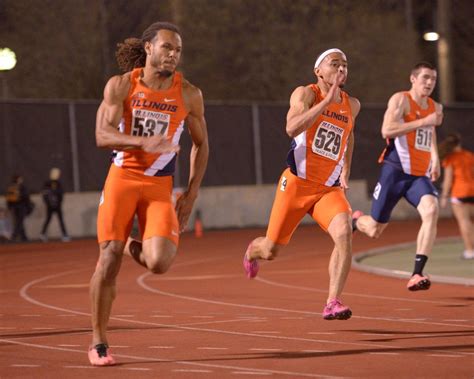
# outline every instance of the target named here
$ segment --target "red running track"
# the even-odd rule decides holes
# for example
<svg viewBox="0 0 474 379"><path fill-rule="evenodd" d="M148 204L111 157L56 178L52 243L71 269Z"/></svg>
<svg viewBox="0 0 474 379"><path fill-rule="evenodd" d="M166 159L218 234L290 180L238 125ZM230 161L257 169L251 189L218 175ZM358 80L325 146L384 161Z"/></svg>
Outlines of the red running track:
<svg viewBox="0 0 474 379"><path fill-rule="evenodd" d="M353 317L346 321L325 321L320 317L327 294L327 263L332 246L328 236L315 227L299 227L290 244L277 260L263 263L257 280L246 280L241 264L242 255L250 240L264 231L258 230L214 231L197 240L189 233L183 236L178 257L171 270L163 276L152 276L126 256L118 281L118 295L111 318L109 340L118 363L116 367L96 368L89 366L86 353L90 340L90 323L88 285L98 255L95 240L84 240L64 243L0 245L2 306L0 312L0 378L204 378L391 378L472 378L474 374L474 356L473 289L468 287L435 283L429 291L414 294L406 290L404 280L377 276L352 270L342 299L352 308ZM415 240L419 222L392 223L380 240L375 241L356 234L354 240L354 253L376 247ZM457 235L456 224L451 220L440 220L438 237Z"/></svg>

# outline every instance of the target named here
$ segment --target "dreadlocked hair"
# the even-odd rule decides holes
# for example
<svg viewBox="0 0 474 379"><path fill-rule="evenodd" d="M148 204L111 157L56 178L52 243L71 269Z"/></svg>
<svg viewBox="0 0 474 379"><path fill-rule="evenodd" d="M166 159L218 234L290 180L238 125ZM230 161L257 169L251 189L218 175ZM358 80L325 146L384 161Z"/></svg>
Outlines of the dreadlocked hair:
<svg viewBox="0 0 474 379"><path fill-rule="evenodd" d="M452 153L457 146L460 145L461 141L460 135L456 133L452 133L447 136L438 146L438 148L440 160L442 160Z"/></svg>
<svg viewBox="0 0 474 379"><path fill-rule="evenodd" d="M145 67L146 57L146 52L143 43L140 39L136 38L128 38L122 43L118 43L117 46L116 57L119 68L124 72L132 71L134 68L141 67Z"/></svg>
<svg viewBox="0 0 474 379"><path fill-rule="evenodd" d="M127 72L139 67L144 67L146 62L146 52L144 46L145 42L150 42L155 38L159 30L165 29L180 34L178 27L172 23L166 22L155 22L148 27L143 33L141 39L137 38L128 38L122 43L117 44L116 58L119 67L123 72Z"/></svg>

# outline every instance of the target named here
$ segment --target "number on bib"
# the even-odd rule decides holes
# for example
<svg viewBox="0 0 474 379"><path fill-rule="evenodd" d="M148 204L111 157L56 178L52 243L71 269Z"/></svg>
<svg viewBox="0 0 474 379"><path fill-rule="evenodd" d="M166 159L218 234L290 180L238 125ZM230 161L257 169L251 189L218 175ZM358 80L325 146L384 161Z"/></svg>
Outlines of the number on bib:
<svg viewBox="0 0 474 379"><path fill-rule="evenodd" d="M168 130L170 121L170 115L164 113L158 112L139 109L133 109L132 116L132 135L137 136L149 137L155 135L167 135Z"/></svg>
<svg viewBox="0 0 474 379"><path fill-rule="evenodd" d="M312 151L317 154L334 160L338 159L341 148L344 129L334 125L324 120L319 126L316 132L312 145Z"/></svg>
<svg viewBox="0 0 474 379"><path fill-rule="evenodd" d="M416 149L429 152L431 148L432 134L433 131L431 126L426 128L418 128L416 131L415 147Z"/></svg>

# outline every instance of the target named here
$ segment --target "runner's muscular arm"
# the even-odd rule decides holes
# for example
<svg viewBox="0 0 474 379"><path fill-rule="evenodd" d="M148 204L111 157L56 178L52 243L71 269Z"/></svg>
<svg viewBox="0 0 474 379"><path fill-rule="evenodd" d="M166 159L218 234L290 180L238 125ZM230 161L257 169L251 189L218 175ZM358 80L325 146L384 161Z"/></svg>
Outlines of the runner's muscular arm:
<svg viewBox="0 0 474 379"><path fill-rule="evenodd" d="M192 146L190 156L190 172L187 190L178 199L176 205L176 210L181 232L185 228L192 210L193 205L197 197L199 189L207 166L209 151L207 127L204 115L204 105L202 93L198 88L188 83L183 88L183 93L189 113L186 119L186 124L190 133L192 141Z"/></svg>
<svg viewBox="0 0 474 379"><path fill-rule="evenodd" d="M344 165L341 174L341 178L340 180L341 184L341 188L348 189L349 180L351 168L353 151L354 147L354 134L355 120L360 110L361 106L359 100L355 98L351 97L349 99L353 121L353 127L349 136L347 144L347 147L344 158Z"/></svg>
<svg viewBox="0 0 474 379"><path fill-rule="evenodd" d="M342 82L343 78L343 74L338 74L335 81L322 101L313 105L315 98L314 92L308 87L299 87L294 90L290 98L290 108L287 115L286 132L292 139L309 128L329 104L334 101L338 93L339 86Z"/></svg>
<svg viewBox="0 0 474 379"><path fill-rule="evenodd" d="M144 137L132 136L121 133L117 129L123 114L123 102L127 96L130 84L128 75L123 75L110 78L104 89L104 98L97 111L96 124L96 143L98 147L110 148L119 150L132 149L140 149Z"/></svg>
<svg viewBox="0 0 474 379"><path fill-rule="evenodd" d="M431 154L431 169L430 176L432 181L436 181L440 177L441 171L440 165L439 156L437 145L437 139L436 130L433 126L432 135L431 146L430 150ZM435 104L436 113L442 113L442 105L438 103Z"/></svg>
<svg viewBox="0 0 474 379"><path fill-rule="evenodd" d="M168 138L158 135L149 137L133 136L119 132L117 128L123 115L123 102L127 96L130 86L129 74L123 75L110 78L104 89L104 98L97 112L96 121L96 143L98 147L110 148L118 150L139 149L151 153L164 153L177 151L179 148L171 144Z"/></svg>
<svg viewBox="0 0 474 379"><path fill-rule="evenodd" d="M384 117L381 131L383 138L392 138L404 135L418 128L428 126L437 126L441 124L442 118L442 112L436 111L423 118L408 122L404 122L403 118L409 111L409 103L407 98L402 92L398 92L390 98Z"/></svg>

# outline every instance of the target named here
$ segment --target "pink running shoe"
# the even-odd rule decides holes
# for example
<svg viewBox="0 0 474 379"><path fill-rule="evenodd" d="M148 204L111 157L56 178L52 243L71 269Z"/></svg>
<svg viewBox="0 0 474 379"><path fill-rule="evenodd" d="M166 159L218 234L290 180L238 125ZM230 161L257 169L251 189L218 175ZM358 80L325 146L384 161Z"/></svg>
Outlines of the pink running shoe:
<svg viewBox="0 0 474 379"><path fill-rule="evenodd" d="M364 215L364 212L360 211L361 210L357 210L352 213L352 230L354 233L357 229L356 224L358 218Z"/></svg>
<svg viewBox="0 0 474 379"><path fill-rule="evenodd" d="M90 348L88 352L89 362L90 360L91 365L96 366L109 366L117 364L111 354L110 350L107 344L103 344L98 344Z"/></svg>
<svg viewBox="0 0 474 379"><path fill-rule="evenodd" d="M247 278L252 279L257 276L259 269L259 264L257 259L250 261L247 257L247 253L249 250L251 246L251 244L250 244L247 249L247 250L244 255L243 260L243 266L247 276Z"/></svg>
<svg viewBox="0 0 474 379"><path fill-rule="evenodd" d="M341 301L337 299L333 299L326 305L323 311L323 318L326 320L335 320L333 319L342 320L346 320L351 317L352 313L349 307L343 305Z"/></svg>
<svg viewBox="0 0 474 379"><path fill-rule="evenodd" d="M430 288L431 283L428 276L422 276L418 274L414 274L410 279L407 285L407 289L411 291L426 290Z"/></svg>

